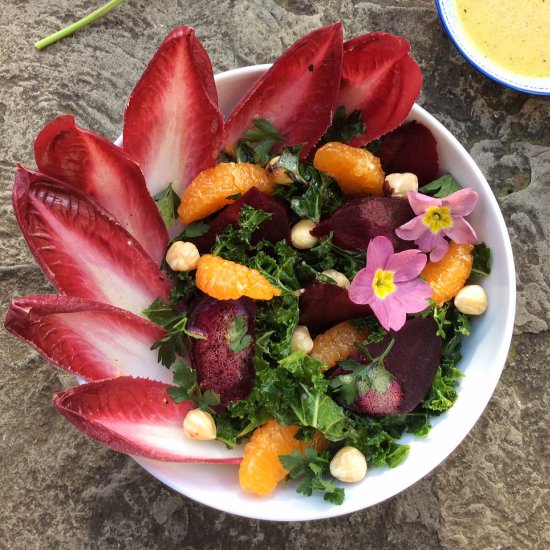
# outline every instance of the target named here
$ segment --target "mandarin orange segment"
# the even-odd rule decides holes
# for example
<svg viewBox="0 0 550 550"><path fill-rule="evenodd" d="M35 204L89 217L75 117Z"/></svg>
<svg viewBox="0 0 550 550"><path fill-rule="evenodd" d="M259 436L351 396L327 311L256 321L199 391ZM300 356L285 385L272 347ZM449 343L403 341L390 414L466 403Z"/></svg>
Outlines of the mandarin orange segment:
<svg viewBox="0 0 550 550"><path fill-rule="evenodd" d="M325 332L316 336L310 356L311 356L323 362L327 365L327 369L333 368L337 362L346 359L356 351L355 342L361 342L367 338L369 330L365 328L361 330L356 329L350 321L344 321L332 327Z"/></svg>
<svg viewBox="0 0 550 550"><path fill-rule="evenodd" d="M212 297L221 300L237 299L244 296L259 300L269 300L281 294L281 290L275 287L258 271L214 255L207 254L200 257L197 267L195 283L198 289Z"/></svg>
<svg viewBox="0 0 550 550"><path fill-rule="evenodd" d="M473 245L467 244L458 244L451 242L448 250L445 256L438 262L428 262L421 274L431 286L433 292L432 299L439 305L452 299L459 291L463 287L471 272L473 263Z"/></svg>
<svg viewBox="0 0 550 550"><path fill-rule="evenodd" d="M382 196L385 176L381 166L380 159L367 150L353 147L339 142L329 142L321 147L316 153L314 159L314 165L318 170L327 174L334 178L344 195L355 197L360 197L369 195Z"/></svg>
<svg viewBox="0 0 550 550"><path fill-rule="evenodd" d="M295 450L303 454L306 448L311 446L318 450L323 450L329 444L320 432L316 433L313 440L309 442L295 439L295 435L300 427L292 425L281 426L273 419L255 430L250 440L246 445L244 454L239 469L239 477L240 485L244 490L261 496L265 496L272 492L280 481L284 479L288 472L283 466L279 459L279 455L286 455Z"/></svg>
<svg viewBox="0 0 550 550"><path fill-rule="evenodd" d="M221 163L214 167L204 170L197 175L183 193L178 211L181 222L187 224L205 217L234 202L236 198L231 199L227 197L243 194L251 188L256 187L264 193L272 194L275 184L264 169L260 165L245 163Z"/></svg>

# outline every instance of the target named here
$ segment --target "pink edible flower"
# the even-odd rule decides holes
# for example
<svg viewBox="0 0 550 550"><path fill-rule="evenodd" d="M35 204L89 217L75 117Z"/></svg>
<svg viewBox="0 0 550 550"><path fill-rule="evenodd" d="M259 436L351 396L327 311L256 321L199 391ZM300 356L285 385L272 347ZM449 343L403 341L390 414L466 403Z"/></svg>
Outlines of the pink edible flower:
<svg viewBox="0 0 550 550"><path fill-rule="evenodd" d="M472 244L476 242L477 238L475 231L463 217L471 213L474 209L478 199L478 195L474 190L467 188L458 191L442 199L435 198L413 191L408 192L409 203L417 217L395 230L397 236L404 240L413 240L422 251L430 254L430 261L438 263L445 255L449 246L446 236L458 244Z"/></svg>
<svg viewBox="0 0 550 550"><path fill-rule="evenodd" d="M358 272L351 284L349 291L350 300L356 304L369 304L381 325L387 330L400 330L405 323L407 313L416 313L425 309L432 294L431 286L425 281L418 278L427 261L427 256L418 250L408 250L394 254L394 250L390 240L382 235L371 240L368 246L366 267Z"/></svg>

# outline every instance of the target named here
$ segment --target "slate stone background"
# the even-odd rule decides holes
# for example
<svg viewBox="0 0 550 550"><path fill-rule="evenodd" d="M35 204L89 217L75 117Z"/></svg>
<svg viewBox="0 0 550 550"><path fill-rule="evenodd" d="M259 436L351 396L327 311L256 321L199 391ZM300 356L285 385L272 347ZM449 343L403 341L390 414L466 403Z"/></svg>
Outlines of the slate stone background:
<svg viewBox="0 0 550 550"><path fill-rule="evenodd" d="M242 519L204 507L172 492L128 459L88 441L57 415L50 405L52 393L73 382L70 377L55 371L26 346L0 329L0 548L20 549L141 548L335 548L509 549L549 548L549 383L550 341L549 324L550 156L550 100L504 89L481 76L461 58L442 31L432 0L317 1L274 0L154 0L127 0L101 21L42 52L34 51L33 42L95 9L101 0L1 0L0 11L0 316L3 320L8 303L14 296L51 291L32 259L19 232L11 208L11 189L16 162L32 165L32 142L42 125L60 113L75 113L80 124L114 140L120 133L123 108L126 97L160 42L171 28L181 24L193 25L211 57L216 72L274 59L298 37L321 25L342 19L348 38L377 29L407 36L426 79L419 102L448 127L468 149L489 180L504 213L514 247L518 281L518 300L516 328L508 363L491 402L475 428L449 459L427 478L386 503L341 518L319 522L279 524Z"/></svg>

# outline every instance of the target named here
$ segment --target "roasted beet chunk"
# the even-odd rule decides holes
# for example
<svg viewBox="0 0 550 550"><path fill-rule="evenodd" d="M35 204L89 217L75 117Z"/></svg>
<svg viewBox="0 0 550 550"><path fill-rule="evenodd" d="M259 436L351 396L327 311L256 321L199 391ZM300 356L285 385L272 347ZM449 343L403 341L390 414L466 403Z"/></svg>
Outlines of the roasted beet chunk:
<svg viewBox="0 0 550 550"><path fill-rule="evenodd" d="M373 357L380 355L386 348L391 340L394 339L394 345L384 361L384 365L388 372L394 376L394 380L400 385L403 395L403 399L397 407L396 414L411 413L426 396L430 388L440 363L442 340L436 335L437 329L435 321L430 318L413 318L408 320L400 331L391 331L380 344L373 344L368 347Z"/></svg>
<svg viewBox="0 0 550 550"><path fill-rule="evenodd" d="M438 163L437 142L429 129L415 120L401 126L384 137L378 154L381 160L385 174L410 172L416 174L420 185L424 185L437 178L438 174Z"/></svg>
<svg viewBox="0 0 550 550"><path fill-rule="evenodd" d="M226 406L228 402L243 399L247 397L252 387L254 370L252 364L255 339L255 307L253 301L247 299L220 301L211 298L203 297L194 305L189 320L189 330L199 334L206 339L189 339L188 348L192 367L197 371L197 379L204 389L211 390L220 395L221 404Z"/></svg>
<svg viewBox="0 0 550 550"><path fill-rule="evenodd" d="M232 204L223 209L210 223L208 231L204 235L190 239L202 252L209 251L215 243L215 239L230 225L237 225L241 208L245 205L273 214L271 219L264 221L253 234L252 239L253 245L263 239L276 243L281 240L289 241L290 237L289 220L285 203L275 198L268 196L254 186Z"/></svg>
<svg viewBox="0 0 550 550"><path fill-rule="evenodd" d="M334 243L343 248L354 251L366 251L370 240L377 236L385 236L390 239L396 252L411 248L414 244L400 239L395 235L395 229L412 219L415 215L406 199L391 197L365 197L349 201L335 211L331 217L318 225L311 233L318 238L324 237L332 231Z"/></svg>
<svg viewBox="0 0 550 550"><path fill-rule="evenodd" d="M319 283L313 283L305 287L304 291L299 300L300 314L300 324L305 325L313 332L321 332L338 323L348 319L370 315L372 312L370 306L366 305L355 304L349 299L347 290L331 284Z"/></svg>

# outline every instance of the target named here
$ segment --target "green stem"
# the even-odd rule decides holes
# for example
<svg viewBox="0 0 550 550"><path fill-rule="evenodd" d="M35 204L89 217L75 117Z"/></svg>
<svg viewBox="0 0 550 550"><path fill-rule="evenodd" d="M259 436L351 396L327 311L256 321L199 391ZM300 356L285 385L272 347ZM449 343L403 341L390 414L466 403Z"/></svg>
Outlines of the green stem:
<svg viewBox="0 0 550 550"><path fill-rule="evenodd" d="M105 14L125 0L110 0L110 1L80 20L49 36L40 40L33 45L40 50L72 34L81 28L91 23Z"/></svg>

